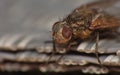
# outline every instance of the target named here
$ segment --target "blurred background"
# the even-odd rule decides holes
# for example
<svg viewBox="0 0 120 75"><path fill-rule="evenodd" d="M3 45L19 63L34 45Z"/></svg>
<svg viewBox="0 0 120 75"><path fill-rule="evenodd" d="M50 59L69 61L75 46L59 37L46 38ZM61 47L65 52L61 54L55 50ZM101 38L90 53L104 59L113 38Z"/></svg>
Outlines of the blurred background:
<svg viewBox="0 0 120 75"><path fill-rule="evenodd" d="M51 31L51 26L52 28L53 23L63 18L64 17L65 17L75 8L81 5L82 4L89 3L87 2L96 1L94 0L48 0L50 1L46 0L0 0L0 33L33 33L31 34L35 33L35 34L37 33Z"/></svg>

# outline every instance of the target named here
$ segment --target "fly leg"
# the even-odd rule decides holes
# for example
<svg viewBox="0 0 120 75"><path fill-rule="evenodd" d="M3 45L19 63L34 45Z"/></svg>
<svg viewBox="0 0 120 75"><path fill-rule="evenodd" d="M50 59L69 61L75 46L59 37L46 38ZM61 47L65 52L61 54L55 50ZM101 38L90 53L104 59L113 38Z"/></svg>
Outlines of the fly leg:
<svg viewBox="0 0 120 75"><path fill-rule="evenodd" d="M64 57L66 53L62 53L62 55L56 60L56 64L57 63Z"/></svg>
<svg viewBox="0 0 120 75"><path fill-rule="evenodd" d="M101 66L102 68L102 64L99 57L98 52L98 48L99 36L99 32L97 32L96 35L96 41L95 50L95 54L97 58L98 62Z"/></svg>
<svg viewBox="0 0 120 75"><path fill-rule="evenodd" d="M46 62L47 66L53 56L55 55L56 51L56 47L54 39L53 39L52 43L53 41L53 49L52 53Z"/></svg>
<svg viewBox="0 0 120 75"><path fill-rule="evenodd" d="M64 57L66 53L70 50L71 46L76 45L77 45L77 42L73 42L71 43L70 43L66 49L66 51L67 52L63 53L62 54L56 61L57 64L63 57Z"/></svg>

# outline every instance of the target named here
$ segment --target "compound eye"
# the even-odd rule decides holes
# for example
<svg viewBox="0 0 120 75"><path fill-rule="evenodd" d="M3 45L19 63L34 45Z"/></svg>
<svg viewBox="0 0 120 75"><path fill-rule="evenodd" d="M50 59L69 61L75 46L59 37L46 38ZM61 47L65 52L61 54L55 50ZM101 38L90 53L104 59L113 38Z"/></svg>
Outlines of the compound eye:
<svg viewBox="0 0 120 75"><path fill-rule="evenodd" d="M69 27L65 26L64 25L62 32L63 37L67 39L71 39L70 38L72 35L72 33Z"/></svg>

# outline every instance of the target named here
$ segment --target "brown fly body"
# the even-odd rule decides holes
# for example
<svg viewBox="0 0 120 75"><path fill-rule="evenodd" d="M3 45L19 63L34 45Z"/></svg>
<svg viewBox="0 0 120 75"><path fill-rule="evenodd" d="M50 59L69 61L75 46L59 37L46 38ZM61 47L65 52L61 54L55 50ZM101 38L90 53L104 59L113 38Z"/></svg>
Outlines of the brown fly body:
<svg viewBox="0 0 120 75"><path fill-rule="evenodd" d="M116 29L120 26L119 19L109 14L100 8L88 7L90 4L87 4L89 5L79 7L74 10L65 18L61 21L56 22L53 26L52 29L52 36L54 43L54 49L56 49L56 45L62 46L67 45L66 50L67 51L68 51L72 44L72 42L76 40L77 39L81 40L82 41L86 40L87 39L91 39L92 37L96 37L96 55L98 58L98 52L97 54L98 46L99 34L101 35L106 33L107 32L113 32L118 30ZM100 60L99 61L100 63Z"/></svg>

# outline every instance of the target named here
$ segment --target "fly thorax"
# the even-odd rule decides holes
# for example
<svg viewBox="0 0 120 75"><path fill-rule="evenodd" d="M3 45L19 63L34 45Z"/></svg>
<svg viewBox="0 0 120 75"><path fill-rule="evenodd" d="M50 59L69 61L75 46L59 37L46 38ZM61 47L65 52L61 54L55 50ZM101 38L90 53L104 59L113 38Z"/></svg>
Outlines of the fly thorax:
<svg viewBox="0 0 120 75"><path fill-rule="evenodd" d="M74 38L78 38L83 39L89 38L93 31L90 30L86 28L87 29L84 29L80 28L82 29L76 28L74 28L73 31Z"/></svg>

